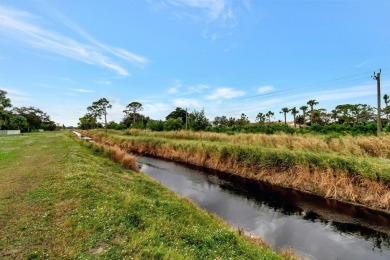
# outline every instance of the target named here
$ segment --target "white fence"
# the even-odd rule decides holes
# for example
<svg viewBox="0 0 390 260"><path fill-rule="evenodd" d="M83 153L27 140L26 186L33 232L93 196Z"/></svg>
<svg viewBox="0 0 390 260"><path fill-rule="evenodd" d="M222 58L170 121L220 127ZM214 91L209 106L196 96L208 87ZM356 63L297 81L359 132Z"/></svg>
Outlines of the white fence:
<svg viewBox="0 0 390 260"><path fill-rule="evenodd" d="M0 135L13 135L22 133L19 131L21 130L0 130Z"/></svg>

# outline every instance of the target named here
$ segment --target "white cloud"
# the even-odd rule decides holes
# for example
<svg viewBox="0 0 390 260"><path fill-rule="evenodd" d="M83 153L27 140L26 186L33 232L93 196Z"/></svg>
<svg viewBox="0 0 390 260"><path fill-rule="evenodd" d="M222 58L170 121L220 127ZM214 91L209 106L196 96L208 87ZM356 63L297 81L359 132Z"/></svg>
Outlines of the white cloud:
<svg viewBox="0 0 390 260"><path fill-rule="evenodd" d="M148 1L150 5L156 7L155 10L168 9L177 17L182 20L186 19L186 20L190 19L203 26L205 26L202 30L202 35L205 37L210 38L214 41L231 33L231 30L239 24L239 18L245 18L244 12L250 11L251 7L251 0L162 0L161 4L156 5L153 1Z"/></svg>
<svg viewBox="0 0 390 260"><path fill-rule="evenodd" d="M168 104L162 103L153 103L151 104L145 104L144 107L144 113L147 114L151 115L153 117L154 114L159 113L166 113L171 111L172 110L172 106Z"/></svg>
<svg viewBox="0 0 390 260"><path fill-rule="evenodd" d="M25 92L17 89L6 87L4 87L0 86L0 89L3 90L7 92L6 97L10 99L13 106L25 106L25 103L32 100L30 96Z"/></svg>
<svg viewBox="0 0 390 260"><path fill-rule="evenodd" d="M53 53L89 64L95 65L110 69L123 76L131 75L127 70L112 59L115 56L139 66L143 66L147 64L148 60L140 56L119 48L106 45L96 40L74 24L72 28L93 44L83 43L51 30L46 29L38 25L39 18L27 12L6 8L0 6L0 34L4 37L14 40L15 42L24 44L31 48ZM111 53L111 57L107 56Z"/></svg>
<svg viewBox="0 0 390 260"><path fill-rule="evenodd" d="M175 6L179 6L183 7L184 6L202 9L205 10L209 19L214 20L220 19L221 17L225 16L230 13L229 2L226 0L168 0L167 2Z"/></svg>
<svg viewBox="0 0 390 260"><path fill-rule="evenodd" d="M258 86L257 91L259 94L263 94L271 91L274 90L274 87L270 85L265 86L259 87Z"/></svg>
<svg viewBox="0 0 390 260"><path fill-rule="evenodd" d="M173 100L173 104L178 107L201 107L200 102L196 99L178 98Z"/></svg>
<svg viewBox="0 0 390 260"><path fill-rule="evenodd" d="M229 99L245 95L245 91L235 90L232 88L219 88L215 90L214 93L206 97L208 99L213 100L225 98L223 99Z"/></svg>
<svg viewBox="0 0 390 260"><path fill-rule="evenodd" d="M188 92L191 93L202 93L205 89L209 89L210 87L208 85L204 84L200 83L202 84L198 84L193 86L189 86L188 88Z"/></svg>
<svg viewBox="0 0 390 260"><path fill-rule="evenodd" d="M82 93L92 93L95 91L80 88L78 89L74 89L74 91Z"/></svg>
<svg viewBox="0 0 390 260"><path fill-rule="evenodd" d="M178 88L177 87L173 87L169 89L168 92L169 93L173 94L178 92Z"/></svg>

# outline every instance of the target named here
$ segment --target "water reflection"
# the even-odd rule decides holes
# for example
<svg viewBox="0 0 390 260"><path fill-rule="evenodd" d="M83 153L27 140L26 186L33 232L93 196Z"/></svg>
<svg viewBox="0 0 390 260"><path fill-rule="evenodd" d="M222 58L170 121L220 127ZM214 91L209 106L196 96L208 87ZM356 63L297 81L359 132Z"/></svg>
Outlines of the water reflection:
<svg viewBox="0 0 390 260"><path fill-rule="evenodd" d="M352 205L348 205L295 191L249 180L244 180L238 177L186 166L181 164L150 158L142 157L138 160L141 164L141 171L158 180L163 184L178 193L189 198L206 210L217 215L226 220L232 225L262 237L275 249L290 246L298 253L306 258L319 259L390 259L390 219L388 215Z"/></svg>

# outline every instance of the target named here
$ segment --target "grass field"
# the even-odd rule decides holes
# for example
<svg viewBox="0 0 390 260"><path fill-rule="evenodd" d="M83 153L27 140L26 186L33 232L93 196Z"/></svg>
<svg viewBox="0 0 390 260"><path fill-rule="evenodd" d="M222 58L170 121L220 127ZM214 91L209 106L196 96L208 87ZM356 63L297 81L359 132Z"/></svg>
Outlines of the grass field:
<svg viewBox="0 0 390 260"><path fill-rule="evenodd" d="M159 184L140 173L135 173L105 158L93 154L92 150L76 142L68 133L42 133L0 137L0 259L43 259L70 258L93 259L97 258L118 259L280 259L281 257L262 246L258 240L250 239L228 228L222 221L195 207L192 203L180 198Z"/></svg>
<svg viewBox="0 0 390 260"><path fill-rule="evenodd" d="M386 136L381 138L364 136L356 137L317 136L246 134L231 135L214 133L182 131L176 132L157 132L134 130L127 131L110 131L107 136L101 131L88 131L87 135L98 141L106 144L119 146L125 150L152 155L205 167L253 179L265 181L275 184L336 199L390 212L390 138Z"/></svg>

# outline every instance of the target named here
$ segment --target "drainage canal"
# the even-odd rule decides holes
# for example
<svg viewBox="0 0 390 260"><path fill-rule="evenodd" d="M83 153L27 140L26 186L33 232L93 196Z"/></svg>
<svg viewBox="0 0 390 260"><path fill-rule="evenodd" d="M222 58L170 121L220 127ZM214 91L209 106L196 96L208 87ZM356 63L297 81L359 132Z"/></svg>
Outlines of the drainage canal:
<svg viewBox="0 0 390 260"><path fill-rule="evenodd" d="M230 225L261 237L275 250L285 247L292 247L297 254L306 259L390 259L390 219L389 215L372 211L358 206L349 205L287 189L256 182L232 176L219 174L202 169L164 160L146 157L139 157L142 172L157 180L170 189L181 195L190 199L200 207L226 220Z"/></svg>

